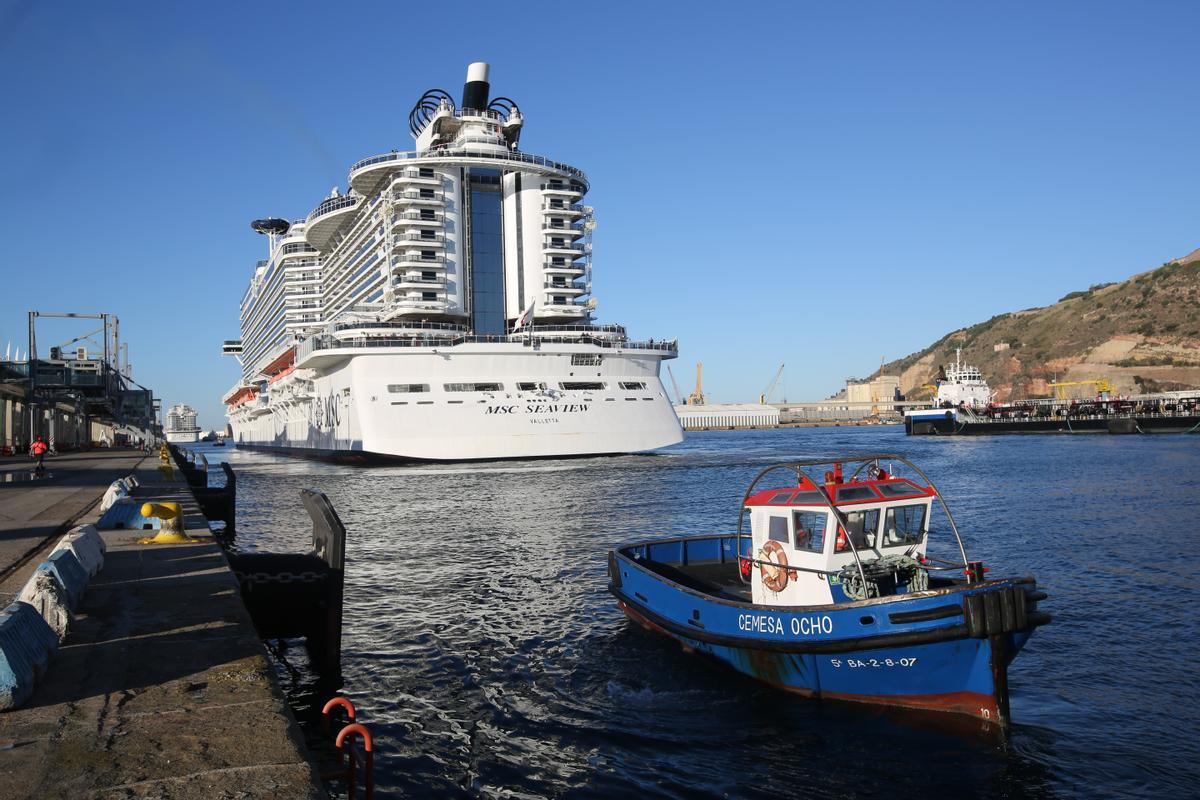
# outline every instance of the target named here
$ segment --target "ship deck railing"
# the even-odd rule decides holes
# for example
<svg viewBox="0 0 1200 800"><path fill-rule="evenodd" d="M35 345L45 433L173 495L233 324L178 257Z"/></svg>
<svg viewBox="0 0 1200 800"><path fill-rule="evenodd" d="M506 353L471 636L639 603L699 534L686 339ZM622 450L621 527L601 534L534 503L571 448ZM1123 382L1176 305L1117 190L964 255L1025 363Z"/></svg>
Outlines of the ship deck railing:
<svg viewBox="0 0 1200 800"><path fill-rule="evenodd" d="M1200 409L1200 399L1197 404L1186 407L1178 407L1172 411L1133 407L1114 410L1108 413L1072 413L1065 415L1038 415L1026 413L989 416L985 414L975 414L967 420L972 423L988 424L1027 421L1064 421L1101 420L1134 417L1141 419L1195 417Z"/></svg>
<svg viewBox="0 0 1200 800"><path fill-rule="evenodd" d="M638 341L593 335L588 333L566 336L527 335L523 333L506 335L479 335L467 334L456 336L368 336L349 338L340 338L327 335L315 336L300 343L297 352L297 363L318 351L335 349L382 348L417 348L452 347L464 344L493 343L524 344L534 346L547 343L564 344L587 344L607 349L638 350L678 353L677 340L649 341Z"/></svg>
<svg viewBox="0 0 1200 800"><path fill-rule="evenodd" d="M469 330L468 326L457 323L410 321L346 321L348 322L333 323L331 332L335 333L345 331L378 329L388 330L437 331L446 332L465 333Z"/></svg>
<svg viewBox="0 0 1200 800"><path fill-rule="evenodd" d="M451 147L443 147L422 151L398 151L366 158L355 163L350 170L350 176L364 168L387 162L422 159L454 158L496 160L536 165L550 168L567 174L587 183L586 174L578 168L540 156L515 151L490 151L458 150Z"/></svg>

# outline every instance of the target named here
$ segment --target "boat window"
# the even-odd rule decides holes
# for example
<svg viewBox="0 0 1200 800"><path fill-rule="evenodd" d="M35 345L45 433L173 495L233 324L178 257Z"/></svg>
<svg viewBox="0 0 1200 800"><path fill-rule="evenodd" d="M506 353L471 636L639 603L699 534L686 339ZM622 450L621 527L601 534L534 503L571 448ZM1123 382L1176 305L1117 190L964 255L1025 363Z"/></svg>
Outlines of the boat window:
<svg viewBox="0 0 1200 800"><path fill-rule="evenodd" d="M775 541L788 542L788 532L787 517L769 517L768 538Z"/></svg>
<svg viewBox="0 0 1200 800"><path fill-rule="evenodd" d="M769 504L783 505L788 503L793 493L792 491L784 491L782 492L778 492L771 497L768 501Z"/></svg>
<svg viewBox="0 0 1200 800"><path fill-rule="evenodd" d="M879 509L871 509L869 510L849 513L845 514L846 524L846 531L849 541L839 536L837 552L848 552L852 542L856 550L869 549L875 547L880 515Z"/></svg>
<svg viewBox="0 0 1200 800"><path fill-rule="evenodd" d="M503 390L502 384L496 383L451 383L443 385L446 392L498 392Z"/></svg>
<svg viewBox="0 0 1200 800"><path fill-rule="evenodd" d="M920 490L906 483L899 483L895 484L883 484L876 486L881 494L886 497L901 497L910 496L922 493Z"/></svg>
<svg viewBox="0 0 1200 800"><path fill-rule="evenodd" d="M386 387L389 393L412 393L429 392L430 388L428 384L390 384Z"/></svg>
<svg viewBox="0 0 1200 800"><path fill-rule="evenodd" d="M876 495L872 492L870 488L865 486L852 486L848 487L839 487L836 494L838 502L849 501L876 499Z"/></svg>
<svg viewBox="0 0 1200 800"><path fill-rule="evenodd" d="M806 490L797 493L792 500L792 504L812 504L810 503L824 504L822 494L816 491Z"/></svg>
<svg viewBox="0 0 1200 800"><path fill-rule="evenodd" d="M602 390L606 388L606 384L602 382L560 382L560 388L564 390Z"/></svg>
<svg viewBox="0 0 1200 800"><path fill-rule="evenodd" d="M903 546L921 543L924 533L923 529L925 520L926 505L922 503L898 506L888 509L885 520L883 546Z"/></svg>
<svg viewBox="0 0 1200 800"><path fill-rule="evenodd" d="M795 511L794 515L795 531L795 549L818 553L823 552L827 514L823 512L805 511Z"/></svg>
<svg viewBox="0 0 1200 800"><path fill-rule="evenodd" d="M627 390L644 390L647 385L643 382L620 382L620 388Z"/></svg>
<svg viewBox="0 0 1200 800"><path fill-rule="evenodd" d="M518 382L518 389L521 391L532 391L547 389L545 382Z"/></svg>

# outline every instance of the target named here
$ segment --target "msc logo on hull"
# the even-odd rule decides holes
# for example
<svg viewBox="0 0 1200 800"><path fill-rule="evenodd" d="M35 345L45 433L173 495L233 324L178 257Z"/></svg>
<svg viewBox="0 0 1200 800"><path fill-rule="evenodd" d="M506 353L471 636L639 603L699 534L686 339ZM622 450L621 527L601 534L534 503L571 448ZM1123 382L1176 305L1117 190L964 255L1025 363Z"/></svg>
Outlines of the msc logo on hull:
<svg viewBox="0 0 1200 800"><path fill-rule="evenodd" d="M341 412L341 395L337 393L332 393L324 398L314 398L312 405L311 414L312 424L319 429L332 429L337 427L340 422Z"/></svg>

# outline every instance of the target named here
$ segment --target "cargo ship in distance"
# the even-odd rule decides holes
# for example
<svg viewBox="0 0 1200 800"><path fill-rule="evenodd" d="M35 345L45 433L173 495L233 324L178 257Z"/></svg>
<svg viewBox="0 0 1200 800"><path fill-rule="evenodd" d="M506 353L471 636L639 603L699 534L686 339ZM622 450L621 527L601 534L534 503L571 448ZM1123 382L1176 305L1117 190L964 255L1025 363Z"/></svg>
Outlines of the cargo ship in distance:
<svg viewBox="0 0 1200 800"><path fill-rule="evenodd" d="M251 226L267 237L269 256L258 263L241 303L241 339L224 342L224 353L238 357L243 376L223 397L236 445L352 462L382 459L449 461L615 454L654 450L681 441L683 432L659 376L661 362L678 354L675 340L633 341L622 326L595 324L591 277L592 208L582 203L590 184L580 169L517 149L525 119L514 100L490 96L487 63L470 64L460 103L440 88L425 92L408 115L416 150L369 157L351 166L347 191L336 189L303 220L262 219Z"/></svg>

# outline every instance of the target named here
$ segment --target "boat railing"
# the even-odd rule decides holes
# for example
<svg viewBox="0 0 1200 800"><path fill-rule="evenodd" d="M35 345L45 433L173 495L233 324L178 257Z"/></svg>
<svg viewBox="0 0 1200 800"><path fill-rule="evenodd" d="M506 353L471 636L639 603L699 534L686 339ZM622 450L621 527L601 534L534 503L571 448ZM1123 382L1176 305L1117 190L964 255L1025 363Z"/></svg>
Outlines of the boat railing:
<svg viewBox="0 0 1200 800"><path fill-rule="evenodd" d="M476 109L465 107L459 110L458 117L480 117L495 120L505 120L507 116L497 111L488 109Z"/></svg>
<svg viewBox="0 0 1200 800"><path fill-rule="evenodd" d="M362 198L358 196L346 195L326 199L308 216L307 221L310 222L319 217L328 213L357 204Z"/></svg>
<svg viewBox="0 0 1200 800"><path fill-rule="evenodd" d="M402 329L465 332L469 330L467 326L455 323L427 322L414 321L410 322L384 321L356 321L354 322L342 322L333 324L333 331L339 331L361 329Z"/></svg>
<svg viewBox="0 0 1200 800"><path fill-rule="evenodd" d="M626 335L626 328L621 325L593 325L578 323L576 324L553 324L532 326L532 332L535 334L543 332L570 332L593 333L605 333Z"/></svg>
<svg viewBox="0 0 1200 800"><path fill-rule="evenodd" d="M939 500L948 520L959 549L963 563L955 568L965 569L969 563L963 542L952 514L944 499L927 475L904 457L894 454L873 454L845 457L825 458L775 464L762 469L750 483L739 509L737 532L739 555L741 550L740 541L748 535L743 533L747 504L759 481L768 474L778 469L787 469L793 472L798 486L806 479L815 487L823 485L804 472L804 467L830 465L842 463L859 463L860 465L851 476L852 481L864 468L873 463L877 469L880 461L897 461L903 463L921 477ZM849 529L846 518L838 509L829 492L817 491L818 495L827 507L836 523L844 530ZM852 555L863 586L869 585L858 549L851 536L846 536L846 543ZM743 582L747 581L739 569L738 574ZM783 569L802 569L789 565ZM751 558L752 563L765 563ZM780 565L768 561L773 568Z"/></svg>

